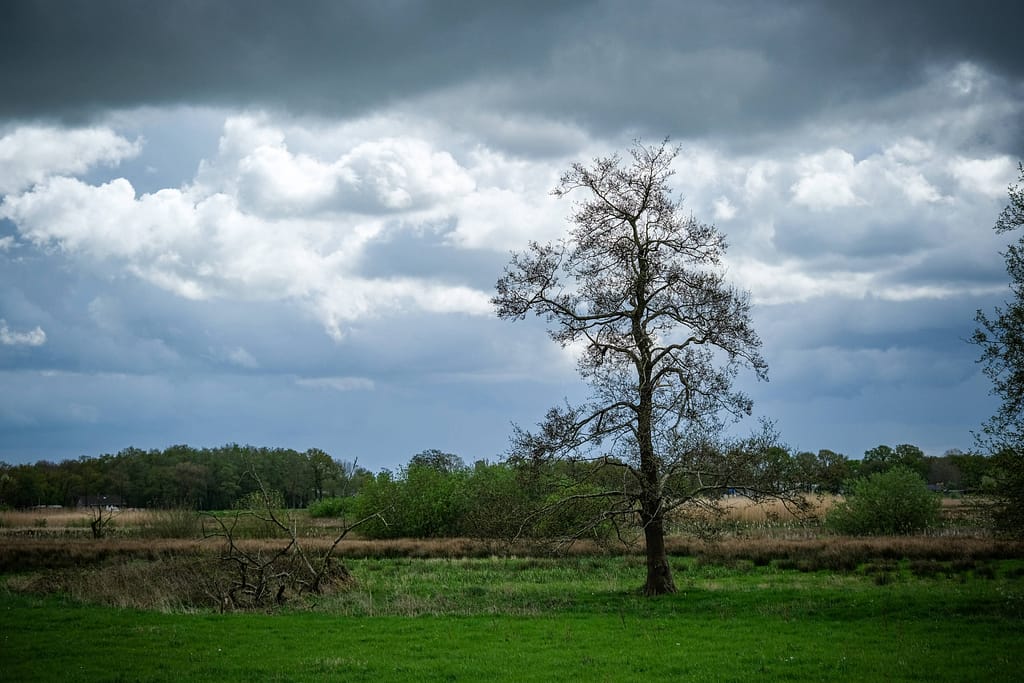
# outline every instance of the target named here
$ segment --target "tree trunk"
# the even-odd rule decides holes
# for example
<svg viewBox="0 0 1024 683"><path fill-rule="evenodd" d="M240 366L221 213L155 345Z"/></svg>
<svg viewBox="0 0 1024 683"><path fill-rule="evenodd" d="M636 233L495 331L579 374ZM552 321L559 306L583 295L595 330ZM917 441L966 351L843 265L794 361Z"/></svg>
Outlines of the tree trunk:
<svg viewBox="0 0 1024 683"><path fill-rule="evenodd" d="M643 514L646 546L647 568L647 579L644 588L644 596L650 596L675 593L677 590L672 575L666 552L663 517L661 511L657 511L648 518L647 514Z"/></svg>
<svg viewBox="0 0 1024 683"><path fill-rule="evenodd" d="M641 475L640 482L642 487L641 518L645 535L647 563L647 578L643 593L648 596L676 593L676 589L667 557L665 542L663 500L657 460L653 446L652 421L653 388L649 371L649 337L645 334L637 333L639 347L647 361L638 367L640 383L640 396L637 426L637 438L639 450Z"/></svg>
<svg viewBox="0 0 1024 683"><path fill-rule="evenodd" d="M646 361L638 367L640 394L637 427L637 439L639 449L642 493L641 518L645 535L648 574L644 590L646 596L675 593L676 589L667 557L665 543L663 501L657 460L653 446L652 423L653 386L650 378L649 337L644 333L637 332L638 345Z"/></svg>

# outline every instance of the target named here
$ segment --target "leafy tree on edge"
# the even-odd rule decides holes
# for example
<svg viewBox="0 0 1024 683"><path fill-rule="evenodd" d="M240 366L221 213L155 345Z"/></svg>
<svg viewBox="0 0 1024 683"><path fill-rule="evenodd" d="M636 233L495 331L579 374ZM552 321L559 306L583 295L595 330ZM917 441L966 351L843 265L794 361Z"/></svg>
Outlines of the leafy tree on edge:
<svg viewBox="0 0 1024 683"><path fill-rule="evenodd" d="M995 493L997 497L996 522L1000 530L1018 535L1024 534L1024 235L1008 246L1004 256L1013 298L1002 307L997 307L992 317L979 310L975 319L980 326L973 334L972 341L983 349L980 360L985 374L993 383L992 392L1003 401L996 414L987 421L978 437L979 445L994 456L990 473L995 481ZM1024 227L1024 187L1019 184L1008 187L1009 203L1000 214L994 227L997 233L1005 233ZM1024 164L1019 164L1020 182L1024 184Z"/></svg>

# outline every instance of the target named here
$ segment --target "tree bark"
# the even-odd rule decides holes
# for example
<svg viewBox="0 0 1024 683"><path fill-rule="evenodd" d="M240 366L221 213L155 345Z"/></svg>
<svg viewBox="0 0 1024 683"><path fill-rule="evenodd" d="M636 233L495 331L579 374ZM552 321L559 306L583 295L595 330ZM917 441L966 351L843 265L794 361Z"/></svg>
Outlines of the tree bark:
<svg viewBox="0 0 1024 683"><path fill-rule="evenodd" d="M665 545L664 524L662 515L660 511L652 514L649 519L644 519L644 527L646 546L647 568L647 578L643 593L648 596L676 593L677 589L674 583Z"/></svg>
<svg viewBox="0 0 1024 683"><path fill-rule="evenodd" d="M667 557L665 542L663 502L658 464L653 443L653 427L651 418L653 410L653 384L651 380L650 337L635 320L634 332L642 362L638 364L637 371L640 389L637 431L642 487L641 521L644 527L648 574L643 593L647 596L676 593L676 589ZM645 264L641 262L641 271L645 270Z"/></svg>

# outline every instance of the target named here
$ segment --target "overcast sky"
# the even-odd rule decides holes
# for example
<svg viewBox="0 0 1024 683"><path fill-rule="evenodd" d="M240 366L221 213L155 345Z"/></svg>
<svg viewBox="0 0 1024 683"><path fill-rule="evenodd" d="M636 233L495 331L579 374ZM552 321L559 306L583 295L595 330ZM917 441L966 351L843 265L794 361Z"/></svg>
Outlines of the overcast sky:
<svg viewBox="0 0 1024 683"><path fill-rule="evenodd" d="M459 2L166 2L26 2L0 2L0 461L59 459L183 443L208 447L231 442L325 451L373 469L398 466L426 447L494 461L506 450L512 421L530 427L555 403L585 396L570 354L549 341L540 322L498 322L487 302L511 250L562 235L572 203L549 195L567 165L668 136L682 147L673 183L690 211L728 236L728 277L750 291L771 381L739 380L790 446L804 450L832 449L856 458L877 444L913 443L931 454L973 446L971 433L996 407L968 339L976 309L990 309L1009 296L1000 250L1008 239L991 230L1024 152L1024 57L1018 42L1024 11L1019 2Z"/></svg>

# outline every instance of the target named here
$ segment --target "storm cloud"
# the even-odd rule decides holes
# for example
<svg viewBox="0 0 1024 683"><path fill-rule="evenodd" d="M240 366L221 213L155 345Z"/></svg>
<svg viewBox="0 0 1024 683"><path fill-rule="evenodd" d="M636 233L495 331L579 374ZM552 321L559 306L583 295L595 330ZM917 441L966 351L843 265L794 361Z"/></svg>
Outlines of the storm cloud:
<svg viewBox="0 0 1024 683"><path fill-rule="evenodd" d="M673 182L687 209L727 234L729 277L751 293L773 381L747 387L793 445L859 454L878 443L914 442L931 452L971 446L971 433L994 407L968 339L976 309L990 309L1009 294L999 252L1005 240L991 230L1024 151L1024 60L1016 46L1022 10L1013 2L579 2L567 3L299 2L8 2L0 6L0 373L7 391L0 401L0 458L70 457L138 446L236 441L303 448L317 446L371 467L397 465L422 448L439 447L471 459L501 454L511 421L531 423L552 403L582 395L570 352L549 343L538 320L511 326L493 319L487 299L510 250L561 236L571 205L548 194L568 164L670 136L681 148Z"/></svg>

